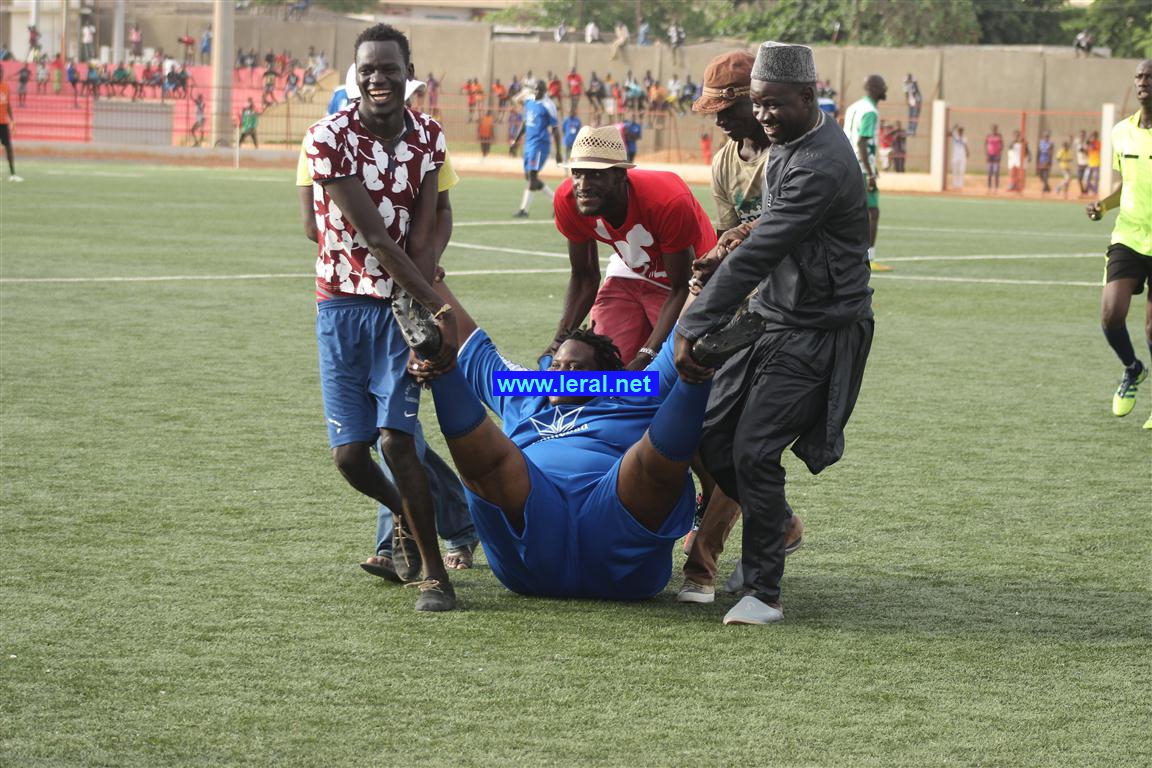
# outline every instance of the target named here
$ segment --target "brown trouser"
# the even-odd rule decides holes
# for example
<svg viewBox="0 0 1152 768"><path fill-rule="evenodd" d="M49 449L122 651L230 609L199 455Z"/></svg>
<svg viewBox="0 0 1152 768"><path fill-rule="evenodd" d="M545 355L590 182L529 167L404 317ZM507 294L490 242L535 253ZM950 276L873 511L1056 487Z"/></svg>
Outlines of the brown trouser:
<svg viewBox="0 0 1152 768"><path fill-rule="evenodd" d="M686 580L705 585L713 584L717 571L717 561L724 549L724 545L741 513L739 505L730 499L717 488L710 499L699 526L693 537L683 572Z"/></svg>

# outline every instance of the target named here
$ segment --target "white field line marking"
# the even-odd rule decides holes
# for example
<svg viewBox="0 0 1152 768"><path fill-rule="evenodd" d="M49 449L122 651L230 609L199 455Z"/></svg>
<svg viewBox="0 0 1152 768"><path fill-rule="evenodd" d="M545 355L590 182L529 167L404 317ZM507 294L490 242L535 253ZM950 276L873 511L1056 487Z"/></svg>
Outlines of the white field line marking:
<svg viewBox="0 0 1152 768"><path fill-rule="evenodd" d="M1008 261L1050 259L1061 259L1104 258L1104 252L1098 253L1050 254L1015 254L993 255L954 255L924 256L886 257L881 256L876 259L882 263L891 262L921 262L944 261Z"/></svg>
<svg viewBox="0 0 1152 768"><path fill-rule="evenodd" d="M141 173L111 172L105 171L91 171L83 174L83 177L98 177L121 178L145 178L149 174ZM63 176L74 177L78 175L73 172L53 170L43 171L44 175L55 176Z"/></svg>
<svg viewBox="0 0 1152 768"><path fill-rule="evenodd" d="M262 273L264 274L137 276L23 278L0 278L0 285L15 284L43 284L167 282L298 279L313 277L306 273ZM887 279L985 284L1099 287L1099 282L1027 280L1023 279L894 275L887 273L873 273L873 277ZM911 257L895 257L883 260L891 262L967 260L1018 260L1062 258L1098 258L1099 254L1034 254L1030 255ZM449 276L506 275L567 273L567 268L549 269L497 269L448 271ZM453 243L454 246L489 251L566 258L557 254Z"/></svg>
<svg viewBox="0 0 1152 768"><path fill-rule="evenodd" d="M890 231L913 232L1000 235L1013 235L1043 237L1062 237L1099 238L1100 234L1096 232L1077 232L1073 233L1063 232L1023 230L984 229L976 228L951 228L890 225L882 227L881 231ZM453 227L514 226L555 225L551 219L534 221L481 220L475 221L455 221Z"/></svg>
<svg viewBox="0 0 1152 768"><path fill-rule="evenodd" d="M880 232L890 231L936 233L970 234L985 235L1044 237L1073 238L1100 238L1101 234L1090 232L1078 232L1074 233L1046 231L1011 230L971 228L919 227L894 225L880 228Z"/></svg>
<svg viewBox="0 0 1152 768"><path fill-rule="evenodd" d="M564 254L532 250L517 249L507 248L499 246L490 246L450 241L448 248L454 248L452 247L468 250L473 250L486 251L519 255L526 255L568 260L568 255ZM607 259L601 257L602 261Z"/></svg>
<svg viewBox="0 0 1152 768"><path fill-rule="evenodd" d="M0 284L34 284L121 283L171 282L253 280L298 279L314 278L314 274L303 273L291 274L269 274L211 275L136 276L129 276L54 278L0 278ZM569 268L546 268L542 269L499 269L447 271L448 277L461 276L544 274L563 274L571 272Z"/></svg>
<svg viewBox="0 0 1152 768"><path fill-rule="evenodd" d="M543 269L518 269L496 270L469 270L449 271L446 273L447 277L466 276L503 275L538 274L566 274L570 273L570 268L545 268Z"/></svg>
<svg viewBox="0 0 1152 768"><path fill-rule="evenodd" d="M518 220L488 220L466 221L454 221L453 227L505 226L524 226L545 225L554 226L554 222L552 219L528 221Z"/></svg>
<svg viewBox="0 0 1152 768"><path fill-rule="evenodd" d="M1103 253L1085 253L1065 254L1057 253L1055 254L1010 254L988 255L949 255L927 256L886 257L882 255L877 259L882 263L924 262L939 261L1009 261L1096 258L1103 258ZM529 255L560 259L568 259L567 255L542 251L504 248L499 246L490 246L451 241L448 246L469 250L477 250L520 255ZM601 256L601 261L607 261L606 257Z"/></svg>
<svg viewBox="0 0 1152 768"><path fill-rule="evenodd" d="M1101 282L1030 280L1024 279L978 278L930 276L896 275L889 273L872 273L872 279L897 280L977 284L1017 285L1088 287L1099 288L1103 286Z"/></svg>

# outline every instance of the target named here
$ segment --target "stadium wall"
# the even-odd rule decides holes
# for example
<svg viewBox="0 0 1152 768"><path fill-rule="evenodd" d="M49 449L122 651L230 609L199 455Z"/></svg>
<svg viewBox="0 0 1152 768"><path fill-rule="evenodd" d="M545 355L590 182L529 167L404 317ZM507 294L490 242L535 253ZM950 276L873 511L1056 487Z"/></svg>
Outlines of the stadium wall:
<svg viewBox="0 0 1152 768"><path fill-rule="evenodd" d="M897 48L815 46L817 72L837 90L843 105L860 97L863 78L872 73L883 75L890 85L889 109L900 100L899 83L909 71L916 76L926 104L941 97L956 105L979 108L1061 110L1096 110L1102 102L1115 102L1122 111L1135 107L1130 85L1136 59L1075 58L1071 49L950 46L925 48ZM467 78L507 80L530 69L539 77L550 71L565 73L574 66L586 77L592 71L621 79L629 68L638 76L649 70L662 79L690 73L698 83L708 62L717 54L744 45L739 40L713 41L685 46L674 60L667 45L628 46L612 61L610 45L495 38L492 25L476 22L394 19L390 21L411 38L416 71L422 78L430 70L446 77L445 96L455 94ZM352 19L288 20L262 15L236 16L235 47L263 52L289 50L302 59L309 46L326 53L335 68L341 71L352 61L354 39L367 23ZM188 34L198 39L210 16L132 14L130 9L126 23L140 22L146 47L160 46L180 57L177 38ZM100 40L111 40L110 19L100 18Z"/></svg>

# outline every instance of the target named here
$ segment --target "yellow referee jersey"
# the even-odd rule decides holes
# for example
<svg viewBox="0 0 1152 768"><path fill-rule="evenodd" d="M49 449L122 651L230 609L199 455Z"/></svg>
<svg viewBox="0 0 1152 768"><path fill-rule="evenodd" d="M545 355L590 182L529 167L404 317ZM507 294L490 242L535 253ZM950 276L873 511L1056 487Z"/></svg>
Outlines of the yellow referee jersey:
<svg viewBox="0 0 1152 768"><path fill-rule="evenodd" d="M1143 255L1152 256L1152 129L1139 127L1141 111L1137 111L1134 115L1119 122L1112 129L1111 136L1113 159L1113 167L1121 173L1123 183L1119 212L1112 235L1111 243L1120 243Z"/></svg>

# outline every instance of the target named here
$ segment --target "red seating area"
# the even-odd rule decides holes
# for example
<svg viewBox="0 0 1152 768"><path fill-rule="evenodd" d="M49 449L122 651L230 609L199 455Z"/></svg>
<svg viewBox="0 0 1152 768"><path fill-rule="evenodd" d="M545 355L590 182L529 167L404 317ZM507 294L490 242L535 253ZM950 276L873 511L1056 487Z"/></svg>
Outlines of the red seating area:
<svg viewBox="0 0 1152 768"><path fill-rule="evenodd" d="M104 86L95 100L79 83L75 95L65 76L60 94L54 93L50 77L46 93L37 93L34 68L22 105L17 92L20 62L4 62L0 68L9 86L15 121L13 133L17 141L88 142L92 140L93 101L108 101L120 104L165 103L173 106L172 144L178 146L188 143L188 132L195 119L196 110L193 100L197 94L204 94L207 112L211 110L212 66L188 66L189 84L187 96L168 93L161 98L161 88L145 86L142 96L133 103L133 87L113 86L114 96L108 97ZM263 91L262 70L241 69L232 72L232 112L234 121L251 97L259 108ZM282 99L285 77L278 77L275 95L278 102ZM134 65L136 79L140 81L144 66ZM79 65L81 82L87 72L87 66ZM153 138L149 143L157 143Z"/></svg>

